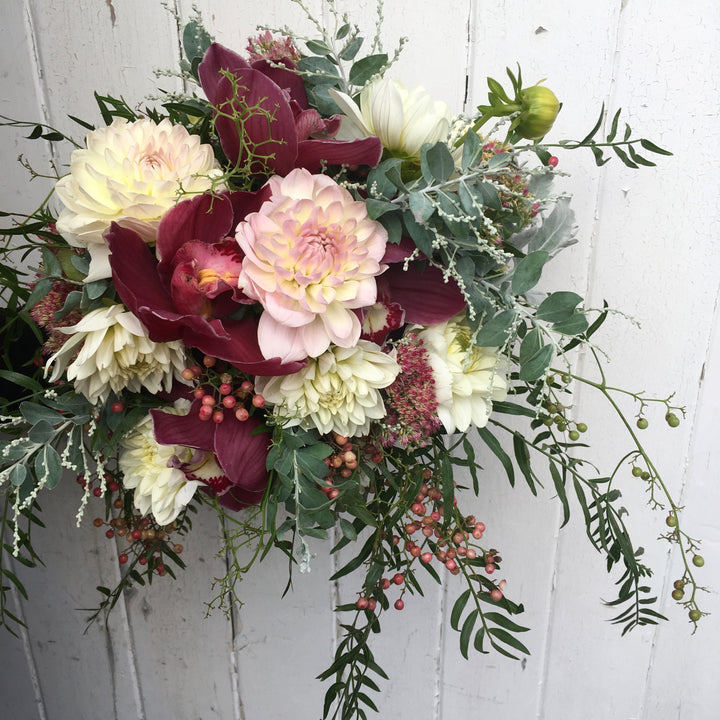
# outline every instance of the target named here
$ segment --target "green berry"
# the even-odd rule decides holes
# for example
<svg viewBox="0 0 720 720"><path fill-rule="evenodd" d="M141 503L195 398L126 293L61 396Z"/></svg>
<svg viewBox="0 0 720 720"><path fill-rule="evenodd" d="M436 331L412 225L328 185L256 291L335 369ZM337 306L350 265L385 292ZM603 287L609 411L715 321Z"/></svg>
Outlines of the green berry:
<svg viewBox="0 0 720 720"><path fill-rule="evenodd" d="M643 471L640 476L642 480L644 480L646 481L650 479L650 473L646 471Z"/></svg>
<svg viewBox="0 0 720 720"><path fill-rule="evenodd" d="M680 579L679 579L674 582L674 588L677 589L681 590L684 588L685 584L684 580Z"/></svg>
<svg viewBox="0 0 720 720"><path fill-rule="evenodd" d="M553 420L551 417L547 417L543 419L543 424L548 427L552 426L553 424Z"/></svg>
<svg viewBox="0 0 720 720"><path fill-rule="evenodd" d="M649 423L647 419L645 418L639 418L636 424L637 428L642 430L647 428Z"/></svg>
<svg viewBox="0 0 720 720"><path fill-rule="evenodd" d="M677 601L681 601L684 597L684 593L682 589L677 589L672 592L672 598Z"/></svg>
<svg viewBox="0 0 720 720"><path fill-rule="evenodd" d="M703 567L705 563L703 556L699 555L695 555L692 560L693 564L697 567Z"/></svg>
<svg viewBox="0 0 720 720"><path fill-rule="evenodd" d="M552 403L549 403L546 407L547 411L551 414L554 414L558 412L558 406Z"/></svg>
<svg viewBox="0 0 720 720"><path fill-rule="evenodd" d="M632 469L632 475L636 477L640 477L643 473L642 469L638 466L634 466Z"/></svg>
<svg viewBox="0 0 720 720"><path fill-rule="evenodd" d="M572 377L568 374L563 374L561 377L562 381L566 384L570 383L572 379Z"/></svg>
<svg viewBox="0 0 720 720"><path fill-rule="evenodd" d="M673 413L668 413L665 417L666 421L670 427L677 427L680 423L679 418Z"/></svg>
<svg viewBox="0 0 720 720"><path fill-rule="evenodd" d="M586 432L588 428L586 424L581 422L582 423L577 423L577 428L578 432L582 433Z"/></svg>
<svg viewBox="0 0 720 720"><path fill-rule="evenodd" d="M558 423L557 427L560 432L564 432L567 430L567 426L565 422L562 422Z"/></svg>
<svg viewBox="0 0 720 720"><path fill-rule="evenodd" d="M702 614L698 609L694 609L689 612L689 617L692 622L696 622L700 620Z"/></svg>
<svg viewBox="0 0 720 720"><path fill-rule="evenodd" d="M679 524L678 523L677 517L673 514L669 514L666 519L666 525L669 527L675 527Z"/></svg>
<svg viewBox="0 0 720 720"><path fill-rule="evenodd" d="M578 431L574 430L573 430L569 432L569 437L572 441L576 441L579 439L580 435Z"/></svg>

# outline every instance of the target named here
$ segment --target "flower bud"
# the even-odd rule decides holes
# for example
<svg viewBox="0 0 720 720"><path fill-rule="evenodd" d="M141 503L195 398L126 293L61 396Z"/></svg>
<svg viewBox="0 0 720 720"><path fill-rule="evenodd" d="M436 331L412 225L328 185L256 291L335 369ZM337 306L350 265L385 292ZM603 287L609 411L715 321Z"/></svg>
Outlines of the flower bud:
<svg viewBox="0 0 720 720"><path fill-rule="evenodd" d="M540 85L535 85L522 90L521 94L522 108L518 124L515 129L518 134L525 139L534 140L542 138L552 127L560 109L560 104L554 93L549 89Z"/></svg>

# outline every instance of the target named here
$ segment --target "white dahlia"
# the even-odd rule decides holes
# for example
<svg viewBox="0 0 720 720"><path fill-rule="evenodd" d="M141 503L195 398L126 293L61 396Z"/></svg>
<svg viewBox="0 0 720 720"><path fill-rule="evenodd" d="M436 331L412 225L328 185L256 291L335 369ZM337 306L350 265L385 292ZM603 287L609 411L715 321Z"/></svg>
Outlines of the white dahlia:
<svg viewBox="0 0 720 720"><path fill-rule="evenodd" d="M86 138L86 149L75 150L71 155L70 173L59 180L55 187L55 192L64 205L57 222L57 230L72 246L88 248L91 260L87 282L110 277L109 252L102 235L112 222L116 221L137 231L148 242L154 241L159 219L183 196L199 194L212 188L212 179L220 174L211 146L201 143L198 136L190 135L183 126L171 124L167 119L157 124L146 118L131 122L118 118L110 125L90 132Z"/></svg>
<svg viewBox="0 0 720 720"><path fill-rule="evenodd" d="M68 380L74 382L76 392L83 394L91 403L105 402L112 391L118 395L124 388L137 393L144 387L153 394L170 390L174 379L184 383L181 374L186 365L183 345L179 341L156 343L149 339L146 329L139 319L119 303L90 312L75 325L57 329L61 332L71 336L57 353L48 359L48 367L55 365L50 380L57 381L65 370Z"/></svg>
<svg viewBox="0 0 720 720"><path fill-rule="evenodd" d="M255 384L256 390L270 403L275 405L275 415L289 418L288 425L302 424L307 427L314 426L322 433L336 432L347 437L368 434L371 420L381 420L386 414L380 390L392 384L401 369L393 357L381 351L376 344L361 339L355 347L345 348L334 346L317 358L309 358L306 366L297 373L284 376L258 377Z"/></svg>
<svg viewBox="0 0 720 720"><path fill-rule="evenodd" d="M201 482L187 479L186 475L177 465L191 460L194 451L188 447L159 445L154 436L152 419L149 414L122 440L120 446L119 467L123 474L123 483L125 488L134 490L134 504L144 516L151 512L160 525L170 524L190 501ZM178 412L171 409L165 408L165 412Z"/></svg>
<svg viewBox="0 0 720 720"><path fill-rule="evenodd" d="M385 77L369 84L360 92L360 110L349 95L330 89L331 96L344 114L341 127L337 137L345 140L377 135L385 149L393 155L408 158L419 158L422 146L426 143L433 144L447 139L451 120L450 110L446 103L433 100L423 87L417 87L410 91L400 82Z"/></svg>
<svg viewBox="0 0 720 720"><path fill-rule="evenodd" d="M437 414L447 432L466 431L472 423L479 428L486 426L492 410L492 400L501 401L507 397L506 359L493 348L482 348L472 344L472 331L465 321L463 313L447 321L436 325L416 329L418 336L423 342L433 374L435 392L438 405Z"/></svg>

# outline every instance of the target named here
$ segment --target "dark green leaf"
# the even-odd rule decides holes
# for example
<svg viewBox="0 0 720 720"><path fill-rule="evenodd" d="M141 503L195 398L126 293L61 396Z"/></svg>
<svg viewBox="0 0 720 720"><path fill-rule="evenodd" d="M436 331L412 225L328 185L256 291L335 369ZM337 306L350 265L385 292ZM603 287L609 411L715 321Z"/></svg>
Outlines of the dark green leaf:
<svg viewBox="0 0 720 720"><path fill-rule="evenodd" d="M485 612L484 616L486 620L502 627L511 632L515 632L516 633L529 631L529 628L521 626L515 623L506 616L496 612Z"/></svg>
<svg viewBox="0 0 720 720"><path fill-rule="evenodd" d="M586 316L582 313L576 313L565 321L554 323L552 327L553 331L567 335L577 335L584 332L588 327L588 322Z"/></svg>
<svg viewBox="0 0 720 720"><path fill-rule="evenodd" d="M618 146L613 146L612 149L624 164L628 167L634 169L638 169L638 165L631 160L630 159L625 151Z"/></svg>
<svg viewBox="0 0 720 720"><path fill-rule="evenodd" d="M353 524L344 518L340 518L339 522L340 526L343 536L349 540L353 541L357 539L357 532Z"/></svg>
<svg viewBox="0 0 720 720"><path fill-rule="evenodd" d="M672 156L673 153L658 146L652 142L646 139L641 139L640 143L643 148L651 152L668 156Z"/></svg>
<svg viewBox="0 0 720 720"><path fill-rule="evenodd" d="M460 647L461 653L465 659L468 659L468 650L472 631L477 620L479 613L477 609L473 609L468 615L464 621L460 635Z"/></svg>
<svg viewBox="0 0 720 720"><path fill-rule="evenodd" d="M609 133L606 139L607 142L612 142L616 136L621 109L618 109L614 116Z"/></svg>
<svg viewBox="0 0 720 720"><path fill-rule="evenodd" d="M42 420L54 425L63 419L58 413L51 409L40 404L26 401L20 404L20 412L30 425L34 425Z"/></svg>
<svg viewBox="0 0 720 720"><path fill-rule="evenodd" d="M518 433L513 433L513 445L516 461L533 495L537 495L537 492L530 463L530 458L526 443L523 437Z"/></svg>
<svg viewBox="0 0 720 720"><path fill-rule="evenodd" d="M518 639L502 628L493 627L489 629L489 633L499 640L521 652L529 655L530 652L523 643L521 643Z"/></svg>
<svg viewBox="0 0 720 720"><path fill-rule="evenodd" d="M470 596L471 590L467 589L458 597L453 606L450 622L452 628L458 632L460 628L459 623L468 600Z"/></svg>
<svg viewBox="0 0 720 720"><path fill-rule="evenodd" d="M514 467L512 461L502 447L497 439L491 431L486 428L478 428L478 434L485 443L500 461L504 468L508 477L511 487L515 484Z"/></svg>

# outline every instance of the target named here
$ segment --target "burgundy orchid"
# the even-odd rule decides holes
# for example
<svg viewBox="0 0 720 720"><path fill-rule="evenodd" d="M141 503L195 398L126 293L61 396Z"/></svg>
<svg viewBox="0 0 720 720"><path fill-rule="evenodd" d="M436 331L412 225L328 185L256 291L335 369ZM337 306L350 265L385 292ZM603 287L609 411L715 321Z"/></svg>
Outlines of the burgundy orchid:
<svg viewBox="0 0 720 720"><path fill-rule="evenodd" d="M227 316L252 302L237 289L237 280L242 256L235 240L226 236L235 229L239 218L259 208L265 198L265 191L255 193L239 192L215 196L204 194L182 202L167 212L158 229L156 252L160 259L158 263L149 247L135 231L113 223L105 236L111 251L110 261L115 287L124 304L144 323L152 340L158 343L181 339L187 347L197 348L203 353L226 361L240 369L253 374L274 375L296 372L304 365L299 362L282 364L278 358L268 359L263 356L257 342L257 315L249 315L238 321Z"/></svg>
<svg viewBox="0 0 720 720"><path fill-rule="evenodd" d="M312 172L320 171L323 161L331 165L376 165L381 158L382 147L379 138L371 137L350 141L332 140L342 121L338 115L325 120L315 110L310 108L302 79L293 69L295 64L288 60L281 61L286 67L272 66L264 60L249 63L237 54L214 42L207 51L199 67L201 85L208 99L215 109L215 127L228 160L239 168L248 167L250 174L272 174L287 175L293 168L305 168ZM249 148L253 149L254 157L250 158Z"/></svg>
<svg viewBox="0 0 720 720"><path fill-rule="evenodd" d="M452 278L446 281L441 270L429 264L423 254L408 263L408 267L404 270L404 262L417 250L410 239L404 237L399 244L388 244L382 262L389 267L383 274L377 277L377 304L363 311L363 338L382 345L392 331L399 328L406 322L421 325L433 325L446 321L466 308L467 303L456 282Z"/></svg>
<svg viewBox="0 0 720 720"><path fill-rule="evenodd" d="M268 481L266 462L271 437L266 433L257 431L262 422L251 416L245 421L238 421L232 413L227 413L222 423L200 420L198 414L201 403L198 399L191 407L188 415L175 415L156 409L151 411L156 442L165 445L179 445L199 450L189 463L183 463L181 468L190 479L202 481L209 492L218 496L220 504L233 510L260 503Z"/></svg>

